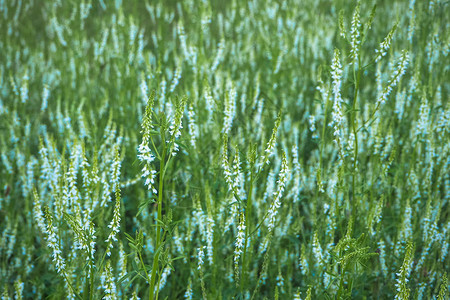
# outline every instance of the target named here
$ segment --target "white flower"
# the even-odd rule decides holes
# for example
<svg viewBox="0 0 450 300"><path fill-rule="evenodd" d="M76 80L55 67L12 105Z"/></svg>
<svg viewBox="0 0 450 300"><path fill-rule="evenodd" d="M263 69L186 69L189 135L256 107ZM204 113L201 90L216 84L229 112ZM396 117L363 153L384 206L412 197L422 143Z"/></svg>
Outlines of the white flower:
<svg viewBox="0 0 450 300"><path fill-rule="evenodd" d="M240 217L240 221L238 227L238 232L236 238L234 256L234 261L235 265L237 265L239 261L240 255L242 254L244 246L245 238L245 227L246 229L245 222L245 218L244 213L241 212Z"/></svg>
<svg viewBox="0 0 450 300"><path fill-rule="evenodd" d="M278 210L281 205L281 198L283 194L286 183L288 179L289 170L285 153L283 153L282 162L282 166L281 170L279 174L279 178L277 182L277 189L274 193L274 200L269 208L268 225L269 232L273 232L272 231L275 225L275 219L278 212Z"/></svg>
<svg viewBox="0 0 450 300"><path fill-rule="evenodd" d="M197 249L198 255L198 268L196 269L201 270L204 263L204 253L203 249L206 247L204 246L202 247L201 247Z"/></svg>

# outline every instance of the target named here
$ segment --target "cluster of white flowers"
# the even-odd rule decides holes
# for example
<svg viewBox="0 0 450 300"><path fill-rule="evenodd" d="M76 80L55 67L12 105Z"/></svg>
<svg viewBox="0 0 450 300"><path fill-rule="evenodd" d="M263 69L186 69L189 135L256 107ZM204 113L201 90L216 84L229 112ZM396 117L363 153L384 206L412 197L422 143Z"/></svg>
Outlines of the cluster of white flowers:
<svg viewBox="0 0 450 300"><path fill-rule="evenodd" d="M129 46L128 44L129 49L132 49L132 51L129 51L128 60L128 61L130 65L132 64L134 59L135 51L133 51L135 47L134 46L136 37L138 33L139 29L133 21L134 20L131 20L129 26L130 30L129 31Z"/></svg>
<svg viewBox="0 0 450 300"><path fill-rule="evenodd" d="M224 121L222 133L228 134L231 129L236 110L236 101L237 93L233 83L232 85L231 83L231 87L228 94L226 96L225 102Z"/></svg>
<svg viewBox="0 0 450 300"><path fill-rule="evenodd" d="M183 128L182 124L182 120L185 107L187 101L187 97L183 97L177 104L174 117L169 128L169 132L171 136L169 141L173 143L171 147L171 155L175 156L179 149L178 145L175 141L181 136L181 129Z"/></svg>
<svg viewBox="0 0 450 300"><path fill-rule="evenodd" d="M294 172L292 180L293 180L293 186L291 190L290 188L290 196L293 197L293 201L294 203L299 201L300 199L301 185L301 178L302 172L298 154L298 147L299 146L295 145L292 148L292 154L293 172Z"/></svg>
<svg viewBox="0 0 450 300"><path fill-rule="evenodd" d="M23 298L24 282L22 281L20 275L14 283L15 291L15 297L14 299L18 300L22 300ZM8 299L9 299L9 297L5 298ZM2 299L3 300L3 296Z"/></svg>
<svg viewBox="0 0 450 300"><path fill-rule="evenodd" d="M202 247L197 248L198 258L198 265L197 269L200 270L202 269L204 262L204 250L202 249L206 248L204 246Z"/></svg>
<svg viewBox="0 0 450 300"><path fill-rule="evenodd" d="M313 246L312 244L313 249L313 253L316 260L316 262L317 266L322 267L323 265L324 260L324 256L322 250L322 248L318 239L317 232L314 233L313 242Z"/></svg>
<svg viewBox="0 0 450 300"><path fill-rule="evenodd" d="M119 258L117 264L117 268L119 272L119 274L118 278L125 278L123 277L127 275L127 255L124 250L124 248L122 242L119 242ZM125 283L129 282L129 281L128 277L121 282Z"/></svg>
<svg viewBox="0 0 450 300"><path fill-rule="evenodd" d="M214 73L216 70L218 66L223 59L223 56L225 48L225 40L226 39L222 38L218 45L218 48L216 56L212 65L211 68L212 73Z"/></svg>
<svg viewBox="0 0 450 300"><path fill-rule="evenodd" d="M281 288L284 287L284 279L281 273L281 270L279 270L279 272L276 278L277 286Z"/></svg>
<svg viewBox="0 0 450 300"><path fill-rule="evenodd" d="M58 241L57 234L56 236L57 229L54 225L53 227L53 221L51 216L49 212L47 211L46 210L45 216L47 223L47 228L46 232L47 238L46 237L48 246L53 252L52 254L53 260L56 264L56 268L58 273L64 276L65 275L65 271L66 265L64 258L62 256L62 252L60 247L60 243Z"/></svg>
<svg viewBox="0 0 450 300"><path fill-rule="evenodd" d="M339 56L340 56L340 52L336 49L334 53L334 56L331 67L332 71L331 73L333 81L332 86L334 98L332 116L332 123L334 128L334 132L335 140L338 145L342 145L342 125L344 117L342 110L342 103L343 101L341 97L341 92L340 92L342 76L343 71Z"/></svg>
<svg viewBox="0 0 450 300"><path fill-rule="evenodd" d="M140 82L141 97L142 103L146 104L148 100L148 87L145 76L144 74L141 74L141 84Z"/></svg>
<svg viewBox="0 0 450 300"><path fill-rule="evenodd" d="M116 189L116 201L113 213L113 218L108 226L111 230L111 231L108 237L108 238L104 241L108 243L107 248L107 255L110 256L111 254L111 248L113 248L112 242L117 240L117 235L120 230L120 204L121 200L120 193L120 189Z"/></svg>
<svg viewBox="0 0 450 300"><path fill-rule="evenodd" d="M233 175L234 179L233 186L234 190L238 193L241 200L246 199L246 196L244 188L244 173L242 172L240 158L239 153L240 152L236 151L233 163Z"/></svg>
<svg viewBox="0 0 450 300"><path fill-rule="evenodd" d="M395 285L397 292L397 293L394 299L409 299L410 290L407 286L407 284L409 280L409 276L412 268L413 260L413 247L412 243L408 243L408 244L405 256L404 261L399 271L396 275L397 275L397 281Z"/></svg>
<svg viewBox="0 0 450 300"><path fill-rule="evenodd" d="M428 132L429 122L428 117L429 119L429 114L430 110L427 101L427 99L423 98L421 103L419 115L419 119L416 126L416 136L423 135L421 136L426 136Z"/></svg>
<svg viewBox="0 0 450 300"><path fill-rule="evenodd" d="M163 271L163 272L159 281L159 290L161 291L164 287L167 281L167 279L170 275L172 270L170 266L166 266Z"/></svg>
<svg viewBox="0 0 450 300"><path fill-rule="evenodd" d="M108 204L107 203L111 202L111 189L108 181L106 178L106 173L103 173L101 181L103 187L100 205L102 207L104 207Z"/></svg>
<svg viewBox="0 0 450 300"><path fill-rule="evenodd" d="M154 194L157 194L157 191L154 185L154 181L157 172L151 166L151 162L153 162L155 158L152 153L152 152L147 144L141 143L138 149L138 157L143 163L144 161L144 166L142 170L142 177L145 178L145 185L148 186L149 191L151 189Z"/></svg>
<svg viewBox="0 0 450 300"><path fill-rule="evenodd" d="M108 260L106 265L104 271L101 276L101 283L102 287L105 291L105 293L102 299L107 300L113 300L117 299L117 292L116 288L115 279L113 275L113 270L111 266L110 261Z"/></svg>
<svg viewBox="0 0 450 300"><path fill-rule="evenodd" d="M285 153L283 151L282 161L282 165L281 170L279 174L279 178L277 182L277 189L274 193L274 200L271 204L269 209L268 220L268 229L271 233L273 229L275 225L276 214L278 214L278 210L281 205L281 198L283 194L285 186L288 180L289 170Z"/></svg>
<svg viewBox="0 0 450 300"><path fill-rule="evenodd" d="M179 21L177 25L178 36L180 41L181 47L182 50L185 57L185 58L189 58L190 57L190 53L187 46L186 37L184 27L182 21Z"/></svg>
<svg viewBox="0 0 450 300"><path fill-rule="evenodd" d="M100 44L97 42L94 43L94 55L97 60L99 59L99 57L103 54L109 35L109 30L107 27L102 33L102 38ZM100 62L104 60L99 60Z"/></svg>
<svg viewBox="0 0 450 300"><path fill-rule="evenodd" d="M382 92L377 101L377 106L378 106L385 103L392 90L400 81L401 77L405 74L407 66L408 66L409 58L408 52L404 50L402 53L401 57L393 74L388 84Z"/></svg>
<svg viewBox="0 0 450 300"><path fill-rule="evenodd" d="M411 222L412 214L412 210L409 201L408 201L405 208L403 223L400 232L400 239L401 241L405 241L409 240L412 236L412 226Z"/></svg>
<svg viewBox="0 0 450 300"><path fill-rule="evenodd" d="M192 282L190 278L189 279L188 285L186 291L184 295L184 298L187 300L192 300L193 295L192 286Z"/></svg>
<svg viewBox="0 0 450 300"><path fill-rule="evenodd" d="M80 209L79 204L80 200L80 195L76 184L77 182L77 176L75 164L74 160L73 159L70 163L69 169L66 175L67 175L66 179L67 181L68 187L64 189L64 192L68 194L65 195L67 200L66 206L67 205L66 209L71 212L72 206Z"/></svg>
<svg viewBox="0 0 450 300"><path fill-rule="evenodd" d="M34 191L33 212L33 216L38 227L44 233L46 228L44 216L42 213L41 206L41 202L38 195L36 191Z"/></svg>
<svg viewBox="0 0 450 300"><path fill-rule="evenodd" d="M28 92L29 92L28 87L29 77L27 71L22 78L22 83L20 89L20 94L22 102L23 103L27 102L29 97Z"/></svg>
<svg viewBox="0 0 450 300"><path fill-rule="evenodd" d="M397 24L395 24L383 41L381 44L380 42L379 49L375 49L376 57L375 61L377 62L383 57L387 54L388 49L389 49L392 38L395 31L397 27Z"/></svg>
<svg viewBox="0 0 450 300"><path fill-rule="evenodd" d="M191 136L190 142L191 146L195 149L196 149L196 141L198 134L198 127L195 122L195 119L196 117L194 109L192 105L189 106L188 114L189 124L188 123L189 132L190 138Z"/></svg>
<svg viewBox="0 0 450 300"><path fill-rule="evenodd" d="M170 88L170 92L172 93L175 89L179 83L180 78L181 80L182 72L181 65L180 61L177 65L177 66L173 75L172 82Z"/></svg>
<svg viewBox="0 0 450 300"><path fill-rule="evenodd" d="M138 36L138 45L136 53L137 60L139 64L142 64L144 61L144 56L143 52L144 48L146 45L147 44L144 38L145 34L145 33L144 29L141 29Z"/></svg>
<svg viewBox="0 0 450 300"><path fill-rule="evenodd" d="M379 255L381 270L383 275L386 276L387 276L388 272L388 269L387 269L385 257L386 257L385 246L386 248L384 240L381 239L378 243Z"/></svg>
<svg viewBox="0 0 450 300"><path fill-rule="evenodd" d="M129 299L134 300L139 300L142 299L138 296L136 291L133 291L132 297Z"/></svg>
<svg viewBox="0 0 450 300"><path fill-rule="evenodd" d="M207 248L206 246L208 260L211 266L213 265L213 250L214 232L214 228L215 224L214 220L211 215L206 218L206 236Z"/></svg>
<svg viewBox="0 0 450 300"><path fill-rule="evenodd" d="M50 89L48 84L44 84L44 85L42 93L42 98L41 111L43 112L47 109L49 96L50 96Z"/></svg>
<svg viewBox="0 0 450 300"><path fill-rule="evenodd" d="M234 182L232 178L233 174L228 159L228 139L226 133L223 138L222 157L222 167L224 171L224 173L225 179L228 185L228 190L233 192Z"/></svg>
<svg viewBox="0 0 450 300"><path fill-rule="evenodd" d="M212 120L212 118L213 114L215 105L211 90L209 86L206 86L204 90L204 97L206 104L206 108L208 112L208 122L209 124Z"/></svg>
<svg viewBox="0 0 450 300"><path fill-rule="evenodd" d="M360 34L360 1L358 1L358 3L356 7L354 12L353 17L351 24L351 48L350 52L353 59L353 63L357 64L360 44L361 41L359 40Z"/></svg>
<svg viewBox="0 0 450 300"><path fill-rule="evenodd" d="M316 129L315 122L315 117L314 115L310 115L309 118L310 130L313 134L314 133Z"/></svg>
<svg viewBox="0 0 450 300"><path fill-rule="evenodd" d="M113 161L111 165L111 170L110 181L112 185L111 187L111 191L114 192L119 188L119 180L121 164L119 153L119 145L115 143L113 152L115 153Z"/></svg>
<svg viewBox="0 0 450 300"><path fill-rule="evenodd" d="M138 148L138 153L137 157L144 165L142 171L142 177L145 178L145 185L155 194L157 194L157 191L154 185L154 181L157 172L153 169L151 164L155 158L149 146L150 135L150 131L153 127L152 122L152 113L154 97L154 93L148 100L144 117L141 126L142 128L141 133L143 133L142 141Z"/></svg>
<svg viewBox="0 0 450 300"><path fill-rule="evenodd" d="M239 224L237 228L238 230L236 238L234 256L234 261L235 265L238 265L239 259L243 251L245 240L245 228L246 230L245 221L245 216L243 212L241 212L240 215L240 220Z"/></svg>
<svg viewBox="0 0 450 300"><path fill-rule="evenodd" d="M274 154L274 150L276 145L276 137L280 123L281 123L281 113L279 113L274 126L271 137L268 142L266 147L264 156L263 158L261 167L262 167L266 164L269 164L269 158Z"/></svg>

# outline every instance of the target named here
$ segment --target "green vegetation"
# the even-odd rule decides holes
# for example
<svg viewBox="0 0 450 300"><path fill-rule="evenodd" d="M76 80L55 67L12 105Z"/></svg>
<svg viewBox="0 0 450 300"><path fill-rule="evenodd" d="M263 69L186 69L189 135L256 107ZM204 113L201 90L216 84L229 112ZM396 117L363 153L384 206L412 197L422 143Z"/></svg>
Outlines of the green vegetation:
<svg viewBox="0 0 450 300"><path fill-rule="evenodd" d="M450 182L450 3L446 1L335 1L323 0L293 1L210 1L0 0L0 227L0 292L2 299L436 299L449 298Z"/></svg>

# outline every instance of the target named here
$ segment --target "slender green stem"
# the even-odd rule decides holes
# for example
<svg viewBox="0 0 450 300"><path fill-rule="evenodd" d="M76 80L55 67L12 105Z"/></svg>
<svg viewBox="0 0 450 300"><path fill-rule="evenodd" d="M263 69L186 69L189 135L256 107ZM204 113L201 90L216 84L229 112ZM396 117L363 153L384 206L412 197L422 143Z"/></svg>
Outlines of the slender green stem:
<svg viewBox="0 0 450 300"><path fill-rule="evenodd" d="M358 133L357 124L357 108L356 106L359 88L361 75L361 68L357 67L359 68L356 74L356 65L354 65L353 73L355 80L355 87L353 101L351 118L352 120L352 127L354 138L355 143L354 148L353 165L352 184L352 214L355 220L356 216L356 180L357 162L358 146L358 142L357 131ZM360 65L360 57L358 60L358 67Z"/></svg>
<svg viewBox="0 0 450 300"><path fill-rule="evenodd" d="M150 280L147 270L145 266L145 264L142 257L141 251L138 252L138 253L140 261L143 267L144 272L146 275L148 282L150 282Z"/></svg>
<svg viewBox="0 0 450 300"><path fill-rule="evenodd" d="M243 289L245 285L247 276L247 258L247 246L249 235L251 229L249 220L251 219L252 200L253 180L253 164L251 167L251 172L250 185L247 199L246 212L245 223L246 221L246 229L244 245L243 253L242 274L242 281L240 286L241 288L241 293L243 293Z"/></svg>
<svg viewBox="0 0 450 300"><path fill-rule="evenodd" d="M63 273L63 277L64 277L72 292L76 297L78 299L82 300L81 296L77 293L76 292L72 285L68 279L66 275L66 274Z"/></svg>
<svg viewBox="0 0 450 300"><path fill-rule="evenodd" d="M93 298L94 296L94 274L95 274L94 270L94 266L92 263L90 271L90 292L89 299L91 300L95 298Z"/></svg>
<svg viewBox="0 0 450 300"><path fill-rule="evenodd" d="M157 299L157 295L155 299L155 291L156 273L159 267L159 253L160 253L159 249L161 241L161 225L160 221L162 221L162 214L163 188L165 169L165 159L166 149L164 141L165 141L165 137L164 130L161 130L163 145L162 154L161 152L159 187L158 191L157 212L156 237L155 254L153 260L152 270L150 282L149 298L150 300Z"/></svg>

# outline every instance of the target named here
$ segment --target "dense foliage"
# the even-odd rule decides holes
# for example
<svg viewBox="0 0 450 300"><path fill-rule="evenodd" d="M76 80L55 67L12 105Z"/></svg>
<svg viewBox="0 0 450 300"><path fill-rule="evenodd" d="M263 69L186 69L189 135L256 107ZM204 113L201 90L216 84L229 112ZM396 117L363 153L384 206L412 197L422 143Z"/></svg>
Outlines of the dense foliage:
<svg viewBox="0 0 450 300"><path fill-rule="evenodd" d="M447 0L401 1L288 0L209 1L4 0L0 2L0 288L2 299L207 299L448 299L450 174L450 5Z"/></svg>

